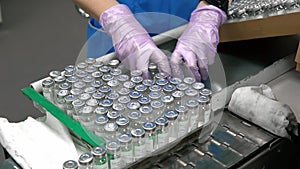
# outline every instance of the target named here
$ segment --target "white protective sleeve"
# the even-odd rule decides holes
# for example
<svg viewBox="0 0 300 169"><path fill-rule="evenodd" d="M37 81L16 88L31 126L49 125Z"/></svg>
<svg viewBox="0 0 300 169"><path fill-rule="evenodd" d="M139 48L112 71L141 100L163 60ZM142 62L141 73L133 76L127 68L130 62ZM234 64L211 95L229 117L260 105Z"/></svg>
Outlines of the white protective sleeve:
<svg viewBox="0 0 300 169"><path fill-rule="evenodd" d="M259 86L249 86L243 87L236 89L232 95L231 99L227 108L232 112L260 126L274 134L283 137L290 137L286 129L296 130L296 126L297 124L295 116L289 106L285 104L278 102L272 91L270 87L266 85L261 85ZM297 133L297 131L293 131L291 132Z"/></svg>

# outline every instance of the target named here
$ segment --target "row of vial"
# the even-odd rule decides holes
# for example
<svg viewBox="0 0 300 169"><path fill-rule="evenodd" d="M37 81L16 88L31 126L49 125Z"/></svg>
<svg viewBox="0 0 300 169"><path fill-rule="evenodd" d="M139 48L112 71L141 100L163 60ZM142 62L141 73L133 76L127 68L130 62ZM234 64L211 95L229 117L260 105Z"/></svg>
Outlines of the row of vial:
<svg viewBox="0 0 300 169"><path fill-rule="evenodd" d="M294 10L300 7L300 0L255 0L251 1L245 0L234 0L230 6L229 5L228 14L229 18L233 19L236 18L242 18L254 16L259 17L265 17L271 15L278 15L286 13L290 10Z"/></svg>
<svg viewBox="0 0 300 169"><path fill-rule="evenodd" d="M57 71L50 72L51 79L43 80L43 95L72 117L97 135L104 138L106 141L107 150L111 150L109 145L114 145L117 147L115 152L109 152L121 158L121 163L112 160L112 168L120 168L120 165L128 164L137 159L142 157L163 146L168 143L173 141L207 122L211 115L210 99L211 93L210 89L205 89L203 83L195 82L194 78L188 77L182 80L175 78L168 79L163 73L157 73L157 70L153 64L149 69L152 74L153 80L147 79L143 79L140 71L132 71L130 75L122 74L122 70L118 69L116 63L114 66L110 64L118 61L111 61L109 65L105 65L92 59L87 59L85 63L80 63L75 66L70 66L66 67L64 73Z"/></svg>

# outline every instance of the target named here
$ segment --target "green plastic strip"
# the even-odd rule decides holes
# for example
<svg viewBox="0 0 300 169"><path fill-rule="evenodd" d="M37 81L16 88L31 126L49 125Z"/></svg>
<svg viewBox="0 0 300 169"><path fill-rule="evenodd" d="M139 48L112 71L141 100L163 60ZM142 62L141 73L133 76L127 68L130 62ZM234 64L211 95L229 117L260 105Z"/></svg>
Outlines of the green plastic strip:
<svg viewBox="0 0 300 169"><path fill-rule="evenodd" d="M27 87L23 89L22 88L22 92L28 97L37 103L42 107L44 108L60 121L67 127L76 134L89 144L94 147L95 146L103 146L105 145L105 141L104 139L97 136L88 130L78 122L74 120L70 117L64 112L57 107L36 91L31 87Z"/></svg>

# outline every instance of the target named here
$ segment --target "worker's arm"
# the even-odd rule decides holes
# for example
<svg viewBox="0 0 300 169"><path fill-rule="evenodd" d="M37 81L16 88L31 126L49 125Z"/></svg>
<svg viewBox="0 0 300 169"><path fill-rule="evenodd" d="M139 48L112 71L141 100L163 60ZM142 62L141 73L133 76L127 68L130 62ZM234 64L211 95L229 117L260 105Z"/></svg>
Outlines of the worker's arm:
<svg viewBox="0 0 300 169"><path fill-rule="evenodd" d="M108 9L118 4L120 4L115 0L73 0L73 2L89 14L94 18L94 19L99 20L100 17L103 12Z"/></svg>
<svg viewBox="0 0 300 169"><path fill-rule="evenodd" d="M214 63L216 52L217 54L217 46L219 42L219 27L225 22L226 18L227 9L230 2L227 0L207 0L205 1L200 1L197 7L191 14L189 23L187 27L181 36L178 40L176 47L170 59L173 76L181 78L185 76L182 70L180 65L182 61L184 62L189 71L189 76L193 76L197 81L206 80L208 77L208 66Z"/></svg>
<svg viewBox="0 0 300 169"><path fill-rule="evenodd" d="M142 70L144 78L149 78L150 76L148 69L149 62L151 61L157 64L160 71L165 73L170 76L171 72L171 69L169 65L168 59L164 53L157 47L148 33L140 24L136 19L133 14L127 6L123 4L118 4L118 2L114 0L72 0L80 7L87 12L94 18L99 21L102 27L112 38L113 43L115 51L117 56L128 69L133 70Z"/></svg>

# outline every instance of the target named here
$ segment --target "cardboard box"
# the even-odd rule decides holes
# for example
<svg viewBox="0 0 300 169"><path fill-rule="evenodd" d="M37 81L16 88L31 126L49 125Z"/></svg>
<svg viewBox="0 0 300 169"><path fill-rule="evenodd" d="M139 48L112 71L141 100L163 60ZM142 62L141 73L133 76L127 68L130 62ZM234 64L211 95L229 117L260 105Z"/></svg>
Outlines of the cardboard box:
<svg viewBox="0 0 300 169"><path fill-rule="evenodd" d="M252 39L261 38L280 36L291 35L296 34L300 34L300 12L296 12L294 13L284 14L276 16L272 16L260 19L248 20L238 22L228 23L223 24L220 28L220 42L226 42Z"/></svg>
<svg viewBox="0 0 300 169"><path fill-rule="evenodd" d="M300 40L299 43L297 53L295 58L295 62L297 63L296 67L296 71L300 72Z"/></svg>

